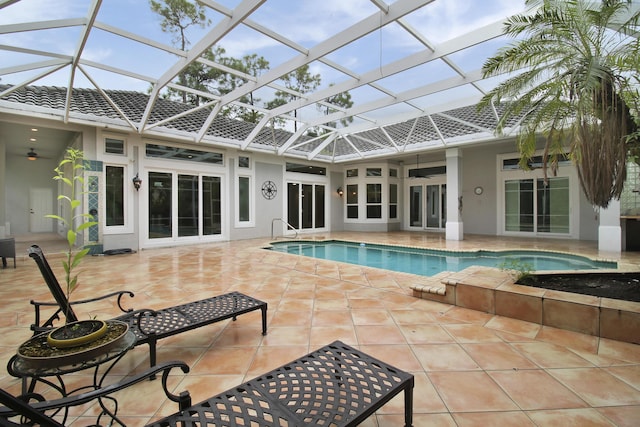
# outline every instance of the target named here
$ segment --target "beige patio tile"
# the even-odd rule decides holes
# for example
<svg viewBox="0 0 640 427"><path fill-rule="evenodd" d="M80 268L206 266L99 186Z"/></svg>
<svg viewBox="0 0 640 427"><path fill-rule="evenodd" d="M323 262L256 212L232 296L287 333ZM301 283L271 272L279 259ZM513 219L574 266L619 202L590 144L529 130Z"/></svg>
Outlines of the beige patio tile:
<svg viewBox="0 0 640 427"><path fill-rule="evenodd" d="M640 418L640 405L636 405L632 406L621 406L597 408L598 412L599 412L613 422L617 427L636 427Z"/></svg>
<svg viewBox="0 0 640 427"><path fill-rule="evenodd" d="M364 345L365 344L406 344L407 341L400 330L396 326L380 325L356 325L355 328L359 343Z"/></svg>
<svg viewBox="0 0 640 427"><path fill-rule="evenodd" d="M572 390L592 406L598 407L607 406L620 406L637 404L640 399L640 390L636 389L628 384L605 371L598 368L566 368L549 370L549 373Z"/></svg>
<svg viewBox="0 0 640 427"><path fill-rule="evenodd" d="M309 345L309 334L310 328L302 326L300 327L292 326L290 327L274 327L270 328L267 335L263 337L262 345L269 346L276 345L274 346L287 345Z"/></svg>
<svg viewBox="0 0 640 427"><path fill-rule="evenodd" d="M485 327L498 331L504 332L529 338L535 338L540 331L541 327L540 324L522 320L496 315L485 324Z"/></svg>
<svg viewBox="0 0 640 427"><path fill-rule="evenodd" d="M640 390L640 365L624 365L620 366L611 366L605 369L605 371L611 374L624 381L628 384L637 389Z"/></svg>
<svg viewBox="0 0 640 427"><path fill-rule="evenodd" d="M593 353L593 354L597 353L600 340L598 337L571 331L545 326L543 326L536 337L539 340L556 344L583 352Z"/></svg>
<svg viewBox="0 0 640 427"><path fill-rule="evenodd" d="M374 309L363 310L359 309L355 309L350 311L355 325L387 325L394 324L393 318L386 310Z"/></svg>
<svg viewBox="0 0 640 427"><path fill-rule="evenodd" d="M516 405L502 389L484 372L473 372L475 371L463 372L458 371L456 372L433 372L428 374L437 391L442 398L448 409L451 413L462 412L479 412L512 411L518 409Z"/></svg>
<svg viewBox="0 0 640 427"><path fill-rule="evenodd" d="M548 427L563 427L568 426L595 427L612 426L612 423L602 414L595 409L591 408L585 408L581 409L562 409L554 410L532 411L526 413L536 425Z"/></svg>
<svg viewBox="0 0 640 427"><path fill-rule="evenodd" d="M354 327L350 325L338 325L334 326L315 326L311 328L309 335L309 342L311 347L320 347L336 340L339 340L349 345L357 346L358 341Z"/></svg>
<svg viewBox="0 0 640 427"><path fill-rule="evenodd" d="M353 320L350 311L346 310L336 311L338 310L329 310L327 311L316 311L313 313L312 324L314 327L319 326L344 326L353 324Z"/></svg>
<svg viewBox="0 0 640 427"><path fill-rule="evenodd" d="M236 289L268 302L268 334L262 337L259 311L159 341L158 360L183 359L191 368L190 374L174 373L169 381L176 391L189 389L195 403L338 339L390 364L415 374L414 407L414 426L522 426L611 425L635 427L640 416L640 346L586 335L413 297L410 291L411 283L421 283L405 273L394 274L328 261L305 260L260 249L268 240L260 239L140 251L123 257L87 257L77 295L90 297L117 289L132 289L137 297L124 303L136 309L146 306L158 308ZM0 364L6 365L17 345L33 334L29 329L34 315L28 299L49 300L49 294L34 264L28 260L19 261L17 269L0 270L0 334ZM439 234L394 232L390 233L365 233L368 241L459 250L479 247L504 250L524 248L559 249L595 257L599 254L592 243L469 236L462 241L452 243ZM154 380L121 395L128 400L122 413L131 426L144 425L149 419L175 412L176 404L163 399L159 382ZM401 394L363 423L361 427L395 427L403 424L403 398ZM149 364L147 345L132 349L113 371L112 380L144 370ZM82 315L114 316L118 311L112 302L81 310ZM18 394L21 382L4 372L0 373L0 387ZM481 280L480 269L471 268L470 272L442 274L442 278ZM363 240L364 233L322 233L323 240L335 236L349 240ZM69 384L78 385L92 381L90 373L69 375ZM485 282L485 289L505 289L497 272ZM98 412L91 404L77 409L73 415ZM640 264L640 254L624 253L625 261ZM63 274L57 258L50 257L57 275ZM75 425L86 425L96 420L83 417ZM20 293L15 292L15 283L21 283Z"/></svg>
<svg viewBox="0 0 640 427"><path fill-rule="evenodd" d="M422 414L414 413L413 418L413 425L416 426L443 427L456 427L456 424L450 414ZM378 427L395 427L403 425L404 421L404 417L401 415L377 415Z"/></svg>
<svg viewBox="0 0 640 427"><path fill-rule="evenodd" d="M460 343L498 342L502 342L501 338L496 335L491 329L475 324L459 324L457 325L444 325L443 327L448 333L452 335L455 340Z"/></svg>
<svg viewBox="0 0 640 427"><path fill-rule="evenodd" d="M515 350L513 347L505 343L469 343L460 345L483 370L500 370L511 369L515 370L526 369L534 369L538 367L535 364Z"/></svg>
<svg viewBox="0 0 640 427"><path fill-rule="evenodd" d="M486 412L466 413L460 412L452 414L457 427L484 427L489 426L512 427L521 427L532 426L536 425L522 412L514 411L507 411L503 412Z"/></svg>
<svg viewBox="0 0 640 427"><path fill-rule="evenodd" d="M532 361L541 367L546 368L573 367L589 367L593 366L590 362L580 357L572 351L561 346L547 343L537 342L529 343L513 343L512 346Z"/></svg>
<svg viewBox="0 0 640 427"><path fill-rule="evenodd" d="M201 374L245 374L254 357L256 349L243 347L215 347L210 350L204 352L201 357L191 368L191 372L196 375Z"/></svg>
<svg viewBox="0 0 640 427"><path fill-rule="evenodd" d="M407 341L412 344L443 343L447 343L454 342L454 338L449 334L445 328L437 324L420 324L414 325L404 324L399 326Z"/></svg>
<svg viewBox="0 0 640 427"><path fill-rule="evenodd" d="M504 371L492 371L488 373L518 405L523 410L559 409L576 408L582 408L588 405L574 393L543 370L506 370Z"/></svg>
<svg viewBox="0 0 640 427"><path fill-rule="evenodd" d="M480 370L479 366L464 350L459 344L429 344L427 345L416 345L412 346L416 356L426 372L443 371L457 371Z"/></svg>
<svg viewBox="0 0 640 427"><path fill-rule="evenodd" d="M389 311L396 323L401 324L424 324L435 323L437 322L436 318L432 314L415 310L409 310L404 309L400 310L391 310Z"/></svg>

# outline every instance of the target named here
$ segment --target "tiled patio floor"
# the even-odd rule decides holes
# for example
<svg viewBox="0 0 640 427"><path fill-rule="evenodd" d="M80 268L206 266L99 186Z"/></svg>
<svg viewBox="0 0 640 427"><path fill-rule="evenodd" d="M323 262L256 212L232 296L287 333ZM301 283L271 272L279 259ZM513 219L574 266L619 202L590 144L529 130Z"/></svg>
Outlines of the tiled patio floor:
<svg viewBox="0 0 640 427"><path fill-rule="evenodd" d="M137 254L86 258L81 276L81 286L73 296L74 300L122 289L135 291L134 308L160 308L237 289L269 303L269 335L261 336L259 312L242 316L235 322L224 322L160 341L159 360L184 360L191 368L190 374L175 373L170 382L176 391L189 389L195 402L222 391L338 339L415 375L414 426L640 426L640 346L566 331L412 297L410 286L420 279L415 276L271 252L260 249L269 242L265 239L141 251ZM47 290L32 260L18 259L18 269L0 270L0 357L5 365L20 343L30 337L29 325L33 315L29 300L50 300ZM418 233L332 233L315 238L341 238L416 246L468 249L544 248L572 252L605 259L618 258L617 254L598 254L594 244L562 241L505 239L468 235L463 242L446 242L441 235ZM175 404L164 400L159 381L141 383L118 394L121 414L129 426L138 426L176 410ZM388 404L362 426L403 426L403 404L401 396ZM129 352L112 373L113 379L144 369L148 364L147 346L140 346ZM75 409L73 426L90 424L89 415L96 413L95 406ZM113 306L102 304L80 315L104 318L117 314ZM0 386L16 394L20 389L20 382L1 369ZM640 256L625 252L620 260L627 269L640 269ZM67 380L75 383L90 382L87 372ZM51 258L55 270L61 276L59 261Z"/></svg>

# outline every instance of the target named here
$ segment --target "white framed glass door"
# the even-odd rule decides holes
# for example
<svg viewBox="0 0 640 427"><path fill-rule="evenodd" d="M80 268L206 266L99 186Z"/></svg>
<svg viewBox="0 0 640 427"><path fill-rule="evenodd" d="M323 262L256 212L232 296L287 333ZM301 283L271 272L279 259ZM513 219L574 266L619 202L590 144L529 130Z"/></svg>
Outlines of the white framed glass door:
<svg viewBox="0 0 640 427"><path fill-rule="evenodd" d="M444 229L446 222L446 184L437 184L418 184L409 186L409 227L425 229Z"/></svg>
<svg viewBox="0 0 640 427"><path fill-rule="evenodd" d="M506 232L542 233L557 234L570 234L570 204L569 177L555 177L546 179L542 178L506 180L504 186L505 211L504 222Z"/></svg>
<svg viewBox="0 0 640 427"><path fill-rule="evenodd" d="M202 174L190 174L174 172L154 171L148 171L147 175L148 189L147 196L148 218L147 231L149 241L175 240L188 239L198 239L203 237L221 235L222 228L221 177Z"/></svg>
<svg viewBox="0 0 640 427"><path fill-rule="evenodd" d="M296 182L287 182L287 223L297 230L301 230L310 231L326 228L326 186L323 184L316 184Z"/></svg>

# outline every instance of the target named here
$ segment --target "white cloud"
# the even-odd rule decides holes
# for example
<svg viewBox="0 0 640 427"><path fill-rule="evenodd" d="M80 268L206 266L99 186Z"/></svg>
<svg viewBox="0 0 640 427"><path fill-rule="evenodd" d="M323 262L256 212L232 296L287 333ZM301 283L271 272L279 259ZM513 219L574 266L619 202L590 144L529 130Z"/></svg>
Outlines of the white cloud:
<svg viewBox="0 0 640 427"><path fill-rule="evenodd" d="M366 17L378 10L367 0L305 0L301 1L266 2L257 13L258 20L269 28L280 32L285 36L295 41L306 44L307 46L315 44L325 39L335 33L337 28L341 30Z"/></svg>
<svg viewBox="0 0 640 427"><path fill-rule="evenodd" d="M478 28L494 22L503 20L509 16L524 11L524 0L489 0L479 1L457 0L439 0L419 10L411 16L411 22L421 31L428 35L431 41L436 43L454 38L463 34L474 28Z"/></svg>
<svg viewBox="0 0 640 427"><path fill-rule="evenodd" d="M21 0L2 9L0 15L0 25L42 21L61 19L72 17L86 16L90 3L86 0L57 0L54 2L47 0Z"/></svg>
<svg viewBox="0 0 640 427"><path fill-rule="evenodd" d="M95 49L86 49L83 53L83 59L96 62L107 62L106 59L110 58L113 54L113 50L108 47L102 47Z"/></svg>

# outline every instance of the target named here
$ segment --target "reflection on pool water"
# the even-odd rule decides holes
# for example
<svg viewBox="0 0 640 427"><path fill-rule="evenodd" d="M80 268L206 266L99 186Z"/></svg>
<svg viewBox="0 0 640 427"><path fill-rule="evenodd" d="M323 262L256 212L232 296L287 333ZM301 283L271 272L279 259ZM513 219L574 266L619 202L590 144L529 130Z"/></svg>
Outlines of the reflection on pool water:
<svg viewBox="0 0 640 427"><path fill-rule="evenodd" d="M293 254L354 264L420 275L431 276L443 271L457 272L471 266L499 267L513 265L514 262L521 265L527 264L531 271L615 269L618 265L614 262L594 261L581 256L553 252L537 251L519 251L521 250L495 252L491 251L450 251L413 248L330 240L331 241L305 242L298 241L274 242L268 249Z"/></svg>

